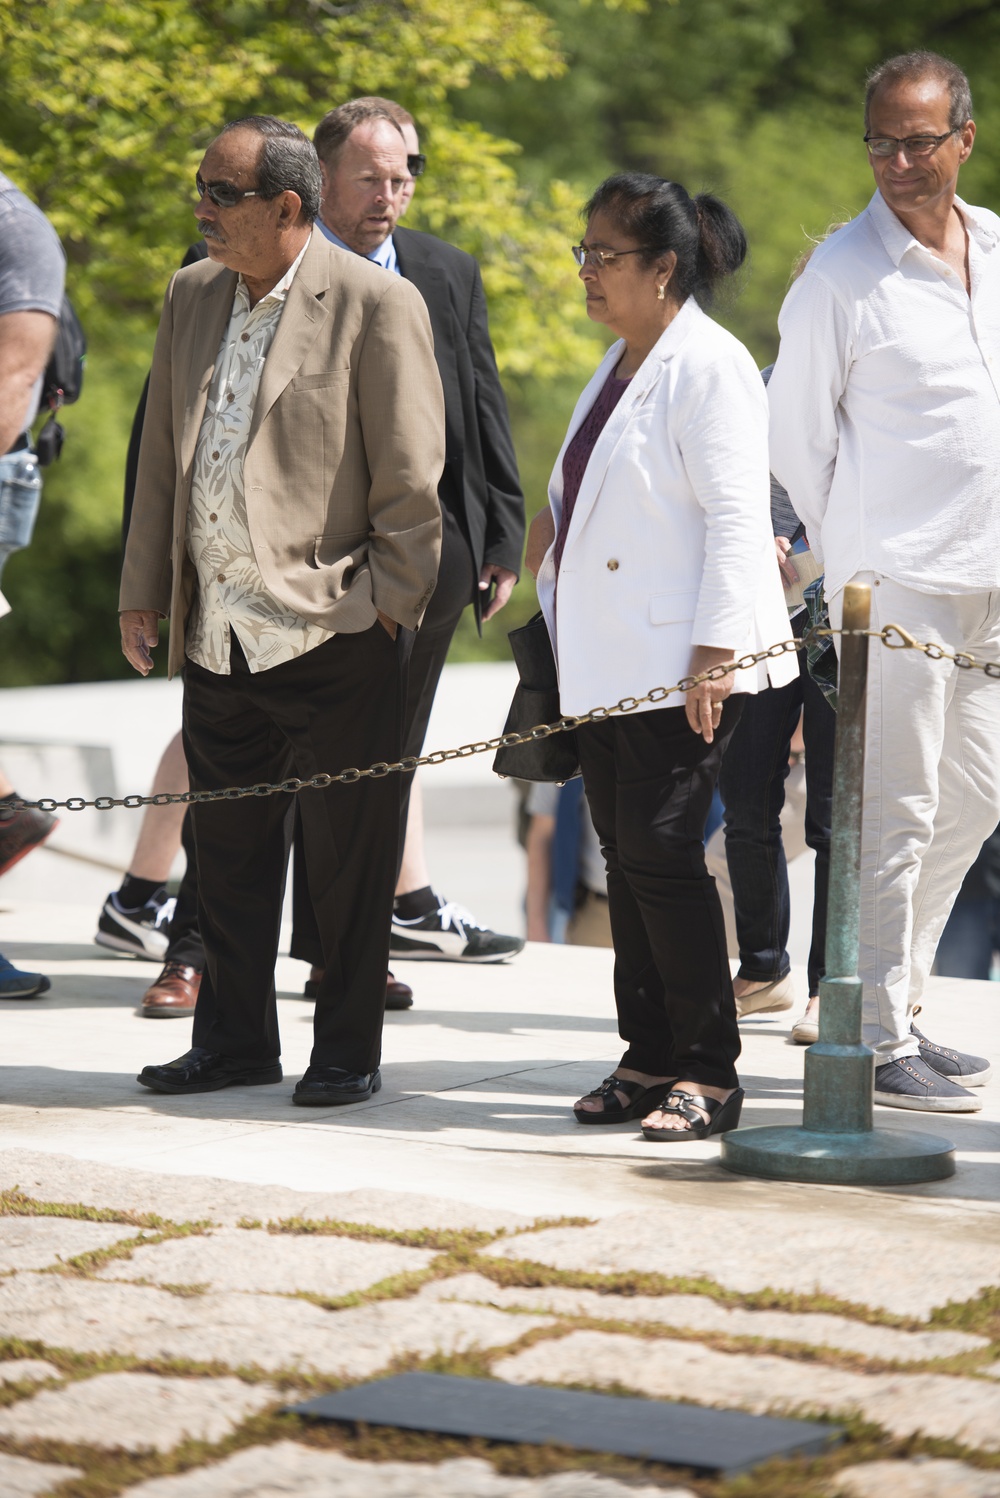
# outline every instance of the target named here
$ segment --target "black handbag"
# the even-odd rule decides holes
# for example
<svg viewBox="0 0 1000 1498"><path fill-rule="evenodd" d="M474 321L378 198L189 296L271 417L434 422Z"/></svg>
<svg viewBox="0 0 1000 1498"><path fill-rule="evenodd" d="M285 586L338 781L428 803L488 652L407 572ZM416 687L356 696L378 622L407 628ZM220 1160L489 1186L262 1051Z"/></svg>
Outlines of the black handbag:
<svg viewBox="0 0 1000 1498"><path fill-rule="evenodd" d="M539 612L523 626L510 632L508 636L519 677L505 725L504 734L525 732L536 726L557 721L561 716L555 659L543 614ZM499 747L494 758L493 770L496 774L531 781L564 783L580 774L575 730L568 730L521 744Z"/></svg>

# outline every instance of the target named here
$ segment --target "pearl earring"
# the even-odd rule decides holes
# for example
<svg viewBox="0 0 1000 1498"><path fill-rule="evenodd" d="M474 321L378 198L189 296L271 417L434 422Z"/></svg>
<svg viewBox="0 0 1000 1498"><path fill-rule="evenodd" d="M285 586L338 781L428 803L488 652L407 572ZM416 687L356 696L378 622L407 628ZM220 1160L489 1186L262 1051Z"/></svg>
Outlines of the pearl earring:
<svg viewBox="0 0 1000 1498"><path fill-rule="evenodd" d="M657 299L661 301L665 300L665 295L666 289L665 285L657 285Z"/></svg>

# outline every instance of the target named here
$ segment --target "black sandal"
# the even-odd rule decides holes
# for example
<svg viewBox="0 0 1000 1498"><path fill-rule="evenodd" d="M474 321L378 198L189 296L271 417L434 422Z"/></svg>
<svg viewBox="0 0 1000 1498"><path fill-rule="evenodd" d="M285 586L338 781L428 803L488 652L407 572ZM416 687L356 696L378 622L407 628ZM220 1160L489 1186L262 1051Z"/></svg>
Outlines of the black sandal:
<svg viewBox="0 0 1000 1498"><path fill-rule="evenodd" d="M693 1139L701 1139L735 1129L739 1123L744 1095L743 1088L737 1088L725 1102L680 1090L673 1090L652 1110L681 1116L689 1123L689 1128L675 1130L643 1126L642 1133L646 1139L656 1142L675 1142ZM706 1122L695 1109L700 1108L710 1115Z"/></svg>
<svg viewBox="0 0 1000 1498"><path fill-rule="evenodd" d="M661 1082L645 1089L640 1082L612 1076L604 1080L601 1087L587 1094L587 1098L600 1098L604 1105L602 1110L584 1110L574 1107L574 1115L578 1123L590 1125L607 1125L623 1123L641 1117L653 1109L655 1099L662 1098L669 1083ZM630 1100L627 1105L622 1105L616 1091L622 1091Z"/></svg>

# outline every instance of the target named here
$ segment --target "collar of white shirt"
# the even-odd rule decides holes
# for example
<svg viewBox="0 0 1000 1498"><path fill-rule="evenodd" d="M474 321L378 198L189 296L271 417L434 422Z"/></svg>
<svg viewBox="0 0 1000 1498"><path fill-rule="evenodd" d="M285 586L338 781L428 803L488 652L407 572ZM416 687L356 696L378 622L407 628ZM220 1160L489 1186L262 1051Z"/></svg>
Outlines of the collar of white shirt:
<svg viewBox="0 0 1000 1498"><path fill-rule="evenodd" d="M924 253L932 253L914 237L895 213L886 203L880 192L876 191L869 203L868 210L888 255L895 266L899 266L904 254L915 248ZM1000 241L995 231L980 218L977 209L967 204L956 196L955 203L971 235L982 250L987 253L996 249Z"/></svg>
<svg viewBox="0 0 1000 1498"><path fill-rule="evenodd" d="M311 240L311 235L287 271L275 285L260 301L257 305L262 305L270 301L274 302L283 303L286 298L295 276ZM244 278L240 273L238 280L235 296L249 305L249 295Z"/></svg>
<svg viewBox="0 0 1000 1498"><path fill-rule="evenodd" d="M391 233L378 247L362 258L366 258L392 274L400 274L397 256ZM329 241L338 247L350 253L356 253L319 218L316 222L318 228Z"/></svg>

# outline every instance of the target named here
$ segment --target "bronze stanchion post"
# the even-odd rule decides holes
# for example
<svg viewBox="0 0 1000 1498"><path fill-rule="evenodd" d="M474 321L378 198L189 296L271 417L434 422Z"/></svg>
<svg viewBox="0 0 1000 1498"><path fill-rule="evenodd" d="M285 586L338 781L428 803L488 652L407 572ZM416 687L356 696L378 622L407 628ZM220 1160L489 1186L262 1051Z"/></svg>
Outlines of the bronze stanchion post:
<svg viewBox="0 0 1000 1498"><path fill-rule="evenodd" d="M736 1173L778 1179L841 1184L904 1184L947 1178L955 1171L953 1147L946 1139L902 1129L873 1127L874 1054L862 1041L862 983L858 976L860 869L867 675L869 637L848 632L869 629L871 600L870 587L852 584L845 587L834 777L833 814L826 947L826 976L820 983L819 1040L805 1052L803 1125L747 1128L723 1136L721 1165Z"/></svg>

